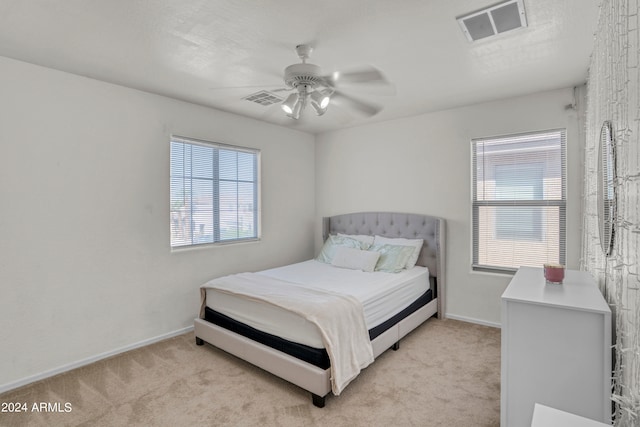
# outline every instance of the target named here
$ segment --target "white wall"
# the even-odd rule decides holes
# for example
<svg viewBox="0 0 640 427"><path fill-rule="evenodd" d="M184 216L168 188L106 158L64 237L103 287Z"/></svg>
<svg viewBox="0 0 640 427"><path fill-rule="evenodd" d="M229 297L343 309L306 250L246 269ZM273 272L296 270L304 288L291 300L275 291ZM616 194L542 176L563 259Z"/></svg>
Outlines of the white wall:
<svg viewBox="0 0 640 427"><path fill-rule="evenodd" d="M470 142L472 138L567 127L568 157L567 265L577 269L580 250L581 143L579 139L577 113L564 107L573 102L573 89L565 89L385 122L323 134L316 139L316 220L333 214L363 211L394 211L431 214L447 219L447 264L448 284L446 308L447 315L493 324L500 323L500 297L511 276L471 272L471 225ZM316 231L316 250L322 239Z"/></svg>
<svg viewBox="0 0 640 427"><path fill-rule="evenodd" d="M253 271L310 258L313 254L314 202L314 136L154 95L0 57L0 273L0 391L24 380L92 357L191 326L199 310L199 285L211 278L242 270ZM169 135L173 134L262 149L262 238L261 242L171 252L169 246Z"/></svg>
<svg viewBox="0 0 640 427"><path fill-rule="evenodd" d="M417 212L442 216L448 220L448 315L499 324L500 296L510 277L470 272L470 138L563 127L567 127L569 156L568 265L576 269L579 257L581 172L576 112L564 108L574 100L571 88L402 119L316 136L174 100L0 57L0 283L0 391L31 378L191 326L199 305L198 286L208 279L241 270L253 271L310 258L320 246L320 218L327 215L370 210ZM173 134L262 149L263 236L260 242L170 252L169 245L168 138Z"/></svg>

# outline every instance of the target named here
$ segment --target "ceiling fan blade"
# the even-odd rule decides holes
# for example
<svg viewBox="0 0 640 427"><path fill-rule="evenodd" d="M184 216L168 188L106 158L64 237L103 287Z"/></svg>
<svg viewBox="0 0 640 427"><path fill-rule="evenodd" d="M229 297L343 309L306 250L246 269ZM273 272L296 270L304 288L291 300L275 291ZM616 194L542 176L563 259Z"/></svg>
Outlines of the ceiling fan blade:
<svg viewBox="0 0 640 427"><path fill-rule="evenodd" d="M209 90L214 91L222 90L245 89L263 89L272 92L289 91L292 89L287 87L283 87L279 84L274 85L258 85L236 86L230 86L210 87Z"/></svg>
<svg viewBox="0 0 640 427"><path fill-rule="evenodd" d="M344 84L358 83L381 84L390 84L381 71L374 67L370 66L365 66L355 70L340 72L342 71L337 71L329 75L323 77L326 82L333 87L334 86Z"/></svg>
<svg viewBox="0 0 640 427"><path fill-rule="evenodd" d="M380 106L357 99L352 96L347 95L339 91L335 91L331 98L331 103L335 102L338 106L344 106L352 109L366 116L371 116L375 115L383 109Z"/></svg>
<svg viewBox="0 0 640 427"><path fill-rule="evenodd" d="M388 96L396 96L397 92L395 84L391 83L383 83L379 81L378 82L350 84L341 84L330 87L333 89L338 88L346 90L355 95L362 95L366 97L372 96L376 97L381 96L387 97Z"/></svg>

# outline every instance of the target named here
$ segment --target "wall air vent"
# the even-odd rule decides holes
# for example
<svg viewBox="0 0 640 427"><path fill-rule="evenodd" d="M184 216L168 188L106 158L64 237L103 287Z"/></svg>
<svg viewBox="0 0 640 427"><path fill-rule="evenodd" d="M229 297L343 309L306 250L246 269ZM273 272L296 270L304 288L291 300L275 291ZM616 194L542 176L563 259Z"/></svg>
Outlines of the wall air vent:
<svg viewBox="0 0 640 427"><path fill-rule="evenodd" d="M475 41L506 32L517 28L526 27L527 23L523 0L508 0L478 11L456 18L462 30L469 41Z"/></svg>
<svg viewBox="0 0 640 427"><path fill-rule="evenodd" d="M263 106L268 106L276 103L280 103L284 100L273 93L263 90L258 92L254 93L243 98L242 99L249 101L254 102Z"/></svg>

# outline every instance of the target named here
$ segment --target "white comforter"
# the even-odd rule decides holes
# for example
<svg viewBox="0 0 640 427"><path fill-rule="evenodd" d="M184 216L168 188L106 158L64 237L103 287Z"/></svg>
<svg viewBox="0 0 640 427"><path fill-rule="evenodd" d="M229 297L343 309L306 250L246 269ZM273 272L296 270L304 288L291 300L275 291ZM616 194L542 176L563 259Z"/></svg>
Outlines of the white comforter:
<svg viewBox="0 0 640 427"><path fill-rule="evenodd" d="M204 317L204 311L206 304L206 289L209 288L250 299L266 302L300 315L317 326L320 332L331 363L331 383L333 393L337 395L358 375L361 370L374 361L372 348L364 318L362 304L352 296L317 289L301 287L295 284L274 278L252 273L241 273L212 280L201 287L201 308L200 317Z"/></svg>

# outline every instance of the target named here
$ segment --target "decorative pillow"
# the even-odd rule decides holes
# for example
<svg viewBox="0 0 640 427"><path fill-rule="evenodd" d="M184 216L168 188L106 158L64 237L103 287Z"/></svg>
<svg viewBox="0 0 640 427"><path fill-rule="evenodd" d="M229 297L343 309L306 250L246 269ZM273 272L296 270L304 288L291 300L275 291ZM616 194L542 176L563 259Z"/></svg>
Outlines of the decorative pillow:
<svg viewBox="0 0 640 427"><path fill-rule="evenodd" d="M409 259L413 255L414 248L409 246L400 246L384 244L374 244L368 251L380 252L380 256L376 265L375 271L381 271L385 272L396 273L404 269Z"/></svg>
<svg viewBox="0 0 640 427"><path fill-rule="evenodd" d="M386 244L398 246L406 246L411 247L414 249L412 254L404 267L409 270L415 266L419 256L422 247L424 243L423 239L390 238L385 237L376 235L374 239L374 244Z"/></svg>
<svg viewBox="0 0 640 427"><path fill-rule="evenodd" d="M374 236L368 235L349 235L340 233L336 234L341 237L347 237L358 240L369 245L369 246L373 244L374 240Z"/></svg>
<svg viewBox="0 0 640 427"><path fill-rule="evenodd" d="M366 272L373 272L380 256L380 252L375 252L351 248L342 246L336 248L333 259L331 264L337 267L359 270Z"/></svg>
<svg viewBox="0 0 640 427"><path fill-rule="evenodd" d="M318 261L331 264L337 248L340 247L345 247L357 249L367 249L369 245L352 238L341 236L330 235L325 242L321 250L316 259Z"/></svg>

